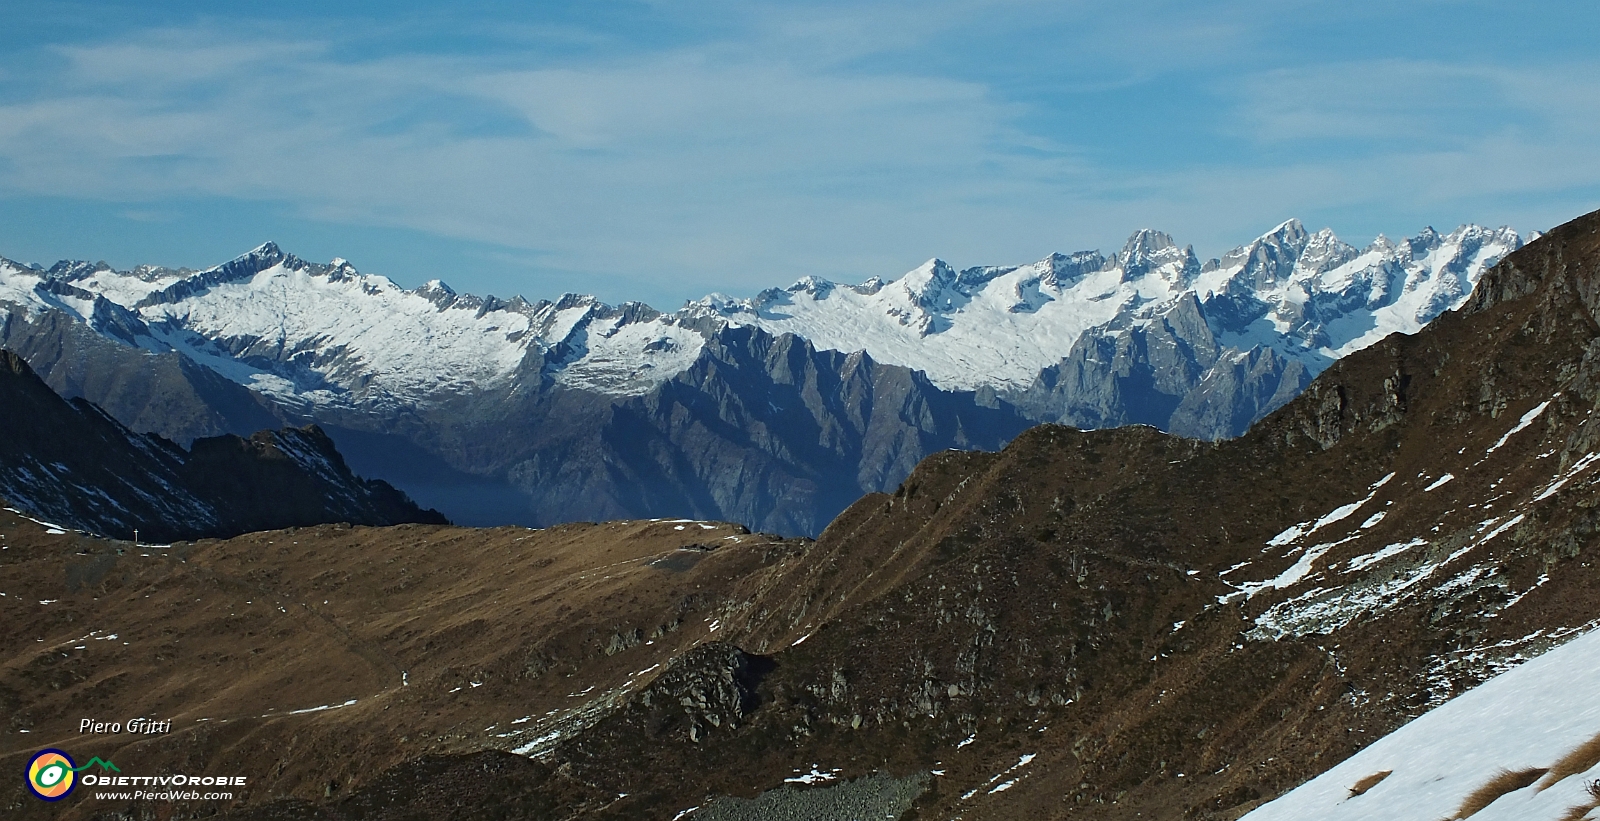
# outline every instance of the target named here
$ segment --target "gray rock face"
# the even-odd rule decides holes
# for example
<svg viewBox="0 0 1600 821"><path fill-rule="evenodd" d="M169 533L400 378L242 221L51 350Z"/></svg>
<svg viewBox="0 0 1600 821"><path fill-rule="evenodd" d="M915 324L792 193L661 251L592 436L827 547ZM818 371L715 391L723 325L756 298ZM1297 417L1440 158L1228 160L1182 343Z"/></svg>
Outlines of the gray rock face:
<svg viewBox="0 0 1600 821"><path fill-rule="evenodd" d="M234 434L243 435L284 424L273 403L176 351L153 352L139 345L140 337L148 339L150 331L138 317L103 299L95 302L96 313L112 321L117 334L100 333L62 311L47 311L32 315L12 305L0 317L0 347L19 354L54 391L68 398L86 398L134 430L155 434L185 445L200 437Z"/></svg>
<svg viewBox="0 0 1600 821"><path fill-rule="evenodd" d="M737 728L760 703L756 690L761 678L774 667L770 659L745 653L736 646L720 642L709 642L692 649L672 661L671 665L646 687L630 699L618 713L605 719L596 732L601 735L656 739L664 743L703 743L718 730L726 732Z"/></svg>
<svg viewBox="0 0 1600 821"><path fill-rule="evenodd" d="M1206 307L1190 293L1177 301L1170 310L1147 323L1120 323L1091 330L1080 337L1067 358L1041 372L1035 383L1023 392L1008 397L1030 418L1089 430L1141 423L1184 436L1211 440L1238 437L1256 421L1295 397L1316 374L1300 360L1288 358L1266 346L1242 351L1222 345Z"/></svg>
<svg viewBox="0 0 1600 821"><path fill-rule="evenodd" d="M692 367L642 396L618 398L572 389L549 380L499 395L463 398L409 415L407 438L452 474L432 477L382 469L396 441L387 420L352 414L320 417L356 469L389 477L428 505L458 487L482 494L473 477L498 477L497 489L524 523L540 525L575 519L682 517L736 521L767 532L814 535L838 512L867 492L899 483L926 454L943 449L996 449L1030 424L1010 406L969 392L943 392L909 369L875 363L867 355L820 351L792 335L774 337L755 328L725 328L714 333Z"/></svg>

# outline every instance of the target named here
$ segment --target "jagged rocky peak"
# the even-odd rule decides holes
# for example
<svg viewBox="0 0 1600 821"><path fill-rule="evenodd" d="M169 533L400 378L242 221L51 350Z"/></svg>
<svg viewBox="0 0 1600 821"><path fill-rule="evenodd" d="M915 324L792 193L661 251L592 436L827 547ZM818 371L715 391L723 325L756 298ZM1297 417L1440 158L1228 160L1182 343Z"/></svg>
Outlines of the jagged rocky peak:
<svg viewBox="0 0 1600 821"><path fill-rule="evenodd" d="M1045 259L1035 264L1036 268L1042 269L1048 284L1059 287L1066 287L1089 274L1102 269L1106 263L1106 258L1096 250L1075 252L1071 254L1053 253Z"/></svg>
<svg viewBox="0 0 1600 821"><path fill-rule="evenodd" d="M113 267L104 261L92 262L81 260L61 260L43 272L45 279L70 282L92 276L97 273L114 271Z"/></svg>
<svg viewBox="0 0 1600 821"><path fill-rule="evenodd" d="M878 293L887 283L887 281L878 276L873 276L852 288L858 293L868 296Z"/></svg>
<svg viewBox="0 0 1600 821"><path fill-rule="evenodd" d="M1470 224L1461 226L1442 239L1441 246L1458 246L1462 251L1452 263L1460 270L1466 263L1466 259L1481 252L1486 248L1499 247L1519 248L1539 236L1536 232L1526 239L1521 238L1516 231L1507 226L1491 229L1484 226Z"/></svg>
<svg viewBox="0 0 1600 821"><path fill-rule="evenodd" d="M799 279L785 290L791 293L805 293L810 295L814 298L825 298L830 291L835 287L835 283L824 278L812 275L807 275Z"/></svg>
<svg viewBox="0 0 1600 821"><path fill-rule="evenodd" d="M1297 262L1309 239L1309 235L1299 219L1291 219L1259 238L1224 255L1219 266L1225 269L1240 269L1234 280L1243 282L1258 290L1266 289L1291 278Z"/></svg>
<svg viewBox="0 0 1600 821"><path fill-rule="evenodd" d="M432 279L413 289L412 293L422 297L442 308L447 307L457 299L457 293L441 279Z"/></svg>
<svg viewBox="0 0 1600 821"><path fill-rule="evenodd" d="M1329 228L1324 228L1307 238L1296 260L1296 269L1308 275L1318 275L1328 272L1356 258L1361 252L1353 246L1340 240Z"/></svg>
<svg viewBox="0 0 1600 821"><path fill-rule="evenodd" d="M955 286L960 277L959 273L942 259L933 258L902 276L898 282L908 294L919 296L933 296L945 289Z"/></svg>
<svg viewBox="0 0 1600 821"><path fill-rule="evenodd" d="M339 281L358 278L362 275L349 261L341 257L335 257L325 266L319 266L330 280Z"/></svg>
<svg viewBox="0 0 1600 821"><path fill-rule="evenodd" d="M646 303L635 301L627 301L606 312L608 318L617 317L622 325L650 322L663 317L662 313ZM668 321L672 321L669 316Z"/></svg>
<svg viewBox="0 0 1600 821"><path fill-rule="evenodd" d="M1191 247L1179 247L1169 234L1151 229L1142 229L1133 234L1115 258L1115 264L1123 270L1122 281L1132 281L1156 273L1163 279L1174 284L1186 282L1199 272L1199 263Z"/></svg>
<svg viewBox="0 0 1600 821"><path fill-rule="evenodd" d="M1408 243L1413 256L1421 256L1438 247L1442 244L1442 238L1432 226L1427 226L1415 236L1409 239Z"/></svg>
<svg viewBox="0 0 1600 821"><path fill-rule="evenodd" d="M141 264L132 269L128 272L142 281L153 282L174 278L183 278L196 273L196 269L181 267L174 269L161 266L156 266Z"/></svg>
<svg viewBox="0 0 1600 821"><path fill-rule="evenodd" d="M603 304L595 297L590 295L571 293L564 293L551 305L555 311L564 311L576 308L590 308Z"/></svg>
<svg viewBox="0 0 1600 821"><path fill-rule="evenodd" d="M293 268L305 265L299 258L285 252L274 242L269 240L229 263L241 269L252 269L256 271L263 271L280 264Z"/></svg>

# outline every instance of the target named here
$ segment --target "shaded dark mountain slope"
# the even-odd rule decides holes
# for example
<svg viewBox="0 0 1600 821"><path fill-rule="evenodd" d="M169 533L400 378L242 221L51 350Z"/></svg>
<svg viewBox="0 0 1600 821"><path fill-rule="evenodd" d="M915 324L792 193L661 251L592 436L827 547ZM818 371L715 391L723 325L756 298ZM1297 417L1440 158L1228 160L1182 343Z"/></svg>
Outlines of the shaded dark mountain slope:
<svg viewBox="0 0 1600 821"><path fill-rule="evenodd" d="M532 375L516 388L490 395L463 396L404 411L399 422L364 412L319 411L314 419L329 430L356 470L405 479L398 483L424 502L437 498L471 504L460 495L516 494L522 523L541 526L569 520L684 516L740 522L755 529L786 534L816 534L835 515L864 494L899 482L926 454L948 448L997 449L1029 424L1012 407L975 393L941 391L917 371L877 363L866 355L821 351L794 335L775 336L753 328L718 329L691 368L640 397L614 397L560 386L531 362ZM416 476L390 458L401 450L440 468Z"/></svg>
<svg viewBox="0 0 1600 821"><path fill-rule="evenodd" d="M435 511L423 511L386 482L361 480L349 471L329 438L315 427L260 432L247 439L229 435L196 440L188 451L158 436L133 433L98 408L82 400L65 401L44 384L16 353L0 352L0 495L27 513L63 526L125 538L138 528L142 539L161 541L186 538L230 536L249 531L341 521L368 524L445 521Z"/></svg>
<svg viewBox="0 0 1600 821"><path fill-rule="evenodd" d="M1190 293L1153 321L1092 329L1079 338L1062 362L1045 368L1027 390L1009 397L1032 418L1090 430L1144 423L1183 436L1212 440L1242 436L1253 423L1292 399L1310 382L1313 373L1305 364L1264 346L1241 351L1223 346L1211 324L1220 322L1210 314L1226 316L1233 305L1225 296L1212 299L1209 307Z"/></svg>
<svg viewBox="0 0 1600 821"><path fill-rule="evenodd" d="M819 351L795 335L773 336L752 328L729 328L717 333L695 366L642 398L610 402L600 419L569 419L566 432L592 449L581 459L543 443L511 445L527 454L507 470L522 490L537 495L541 521L557 521L604 498L611 503L600 518L682 515L747 523L756 528L787 534L813 534L862 494L898 482L925 454L948 448L996 449L1027 426L1009 407L982 407L973 394L941 391L914 370L878 364L866 355Z"/></svg>
<svg viewBox="0 0 1600 821"><path fill-rule="evenodd" d="M103 298L93 298L94 316L102 330L98 331L60 311L31 312L13 305L0 317L0 347L20 355L51 388L66 398L86 398L135 431L155 434L185 445L198 438L230 434L247 436L256 431L283 425L286 421L269 400L174 351L154 353L140 345L142 336L148 342L150 331L137 315Z"/></svg>

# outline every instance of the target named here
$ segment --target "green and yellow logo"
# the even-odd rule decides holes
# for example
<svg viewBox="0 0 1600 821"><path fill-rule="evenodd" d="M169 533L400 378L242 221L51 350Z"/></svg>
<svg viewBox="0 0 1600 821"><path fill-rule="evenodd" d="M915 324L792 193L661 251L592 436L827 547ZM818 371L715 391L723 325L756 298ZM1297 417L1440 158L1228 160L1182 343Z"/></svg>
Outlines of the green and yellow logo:
<svg viewBox="0 0 1600 821"><path fill-rule="evenodd" d="M71 757L63 751L55 749L46 749L38 753L30 760L27 770L28 787L40 799L50 801L60 800L70 794L77 782L76 773L97 765L104 770L120 772L119 768L111 762L95 757L82 766L77 766Z"/></svg>

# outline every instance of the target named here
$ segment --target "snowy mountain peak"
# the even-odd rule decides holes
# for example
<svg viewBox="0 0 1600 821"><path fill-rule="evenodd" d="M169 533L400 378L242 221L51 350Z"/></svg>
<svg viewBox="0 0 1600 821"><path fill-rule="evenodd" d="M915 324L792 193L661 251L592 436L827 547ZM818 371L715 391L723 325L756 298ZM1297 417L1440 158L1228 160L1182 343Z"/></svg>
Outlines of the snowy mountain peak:
<svg viewBox="0 0 1600 821"><path fill-rule="evenodd" d="M1283 223L1250 243L1224 255L1220 262L1221 269L1236 271L1230 278L1247 284L1250 289L1260 291L1290 279L1298 262L1310 239L1302 223L1296 218Z"/></svg>
<svg viewBox="0 0 1600 821"><path fill-rule="evenodd" d="M1260 238L1261 241L1272 240L1285 245L1302 245L1309 239L1309 235L1303 223L1297 218L1291 218L1280 224ZM1331 230L1323 229L1322 233L1332 234Z"/></svg>
<svg viewBox="0 0 1600 821"><path fill-rule="evenodd" d="M1097 251L1081 251L1071 254L1053 253L1036 265L1048 279L1048 284L1061 287L1066 286L1106 267L1107 259Z"/></svg>
<svg viewBox="0 0 1600 821"><path fill-rule="evenodd" d="M1382 239L1360 252L1325 229L1313 234L1293 219L1202 268L1193 250L1160 231L1140 230L1110 259L1095 251L1055 254L1025 265L956 268L936 257L891 281L873 277L856 286L811 277L743 299L713 294L666 315L638 302L612 307L589 295L570 294L537 303L458 294L438 278L406 291L384 277L360 273L344 259L310 264L268 242L220 266L197 272L148 267L120 273L103 264L62 263L47 274L12 264L0 265L0 299L34 311L61 310L148 351L175 350L249 388L298 403L427 402L433 397L510 383L532 367L560 383L617 396L645 392L689 367L710 336L725 326L757 326L773 334L794 333L821 349L868 353L876 361L920 370L943 389L1021 391L1071 356L1084 336L1106 337L1156 322L1206 352L1269 350L1312 371L1393 331L1413 331L1465 298L1481 271L1522 244L1513 230L1464 226L1445 238L1430 229L1399 244Z"/></svg>
<svg viewBox="0 0 1600 821"><path fill-rule="evenodd" d="M856 288L861 293L867 295L875 294L883 288L887 281L875 275L860 283Z"/></svg>
<svg viewBox="0 0 1600 821"><path fill-rule="evenodd" d="M1140 229L1130 236L1118 256L1120 260L1126 263L1134 260L1146 258L1167 249L1175 248L1176 244L1171 236L1167 233L1151 229Z"/></svg>
<svg viewBox="0 0 1600 821"><path fill-rule="evenodd" d="M47 279L70 282L88 277L100 272L111 270L111 266L103 261L97 262L91 262L83 260L61 260L42 272Z"/></svg>
<svg viewBox="0 0 1600 821"><path fill-rule="evenodd" d="M1191 247L1178 247L1171 236L1165 233L1144 228L1132 235L1116 258L1116 264L1122 269L1122 282L1129 282L1155 274L1160 279L1172 284L1185 284L1199 273L1200 265Z"/></svg>
<svg viewBox="0 0 1600 821"><path fill-rule="evenodd" d="M604 304L595 297L590 295L571 293L564 293L551 305L555 311L568 311L574 309L587 309Z"/></svg>
<svg viewBox="0 0 1600 821"><path fill-rule="evenodd" d="M934 257L901 277L897 282L909 294L936 299L944 289L955 286L960 274L946 262Z"/></svg>
<svg viewBox="0 0 1600 821"><path fill-rule="evenodd" d="M1085 333L1108 334L1156 320L1200 333L1194 324L1208 325L1212 341L1196 338L1193 343L1247 352L1261 347L1317 373L1333 360L1395 331L1412 332L1465 298L1479 273L1522 244L1513 231L1465 227L1447 239L1425 230L1420 240L1396 244L1383 239L1361 252L1326 229L1311 234L1299 220L1289 220L1202 268L1192 249L1155 230L1136 231L1117 254L1108 259L1093 251L1052 255L1030 265L972 267L956 273L949 264L934 258L896 280L864 287L813 287L765 291L748 301L715 296L689 303L680 314L799 335L826 349L868 352L876 361L923 370L940 387L1025 390L1045 368L1061 363Z"/></svg>
<svg viewBox="0 0 1600 821"><path fill-rule="evenodd" d="M786 290L792 293L806 293L814 296L824 295L834 287L835 283L823 278L812 275L808 275L801 278L787 288Z"/></svg>

